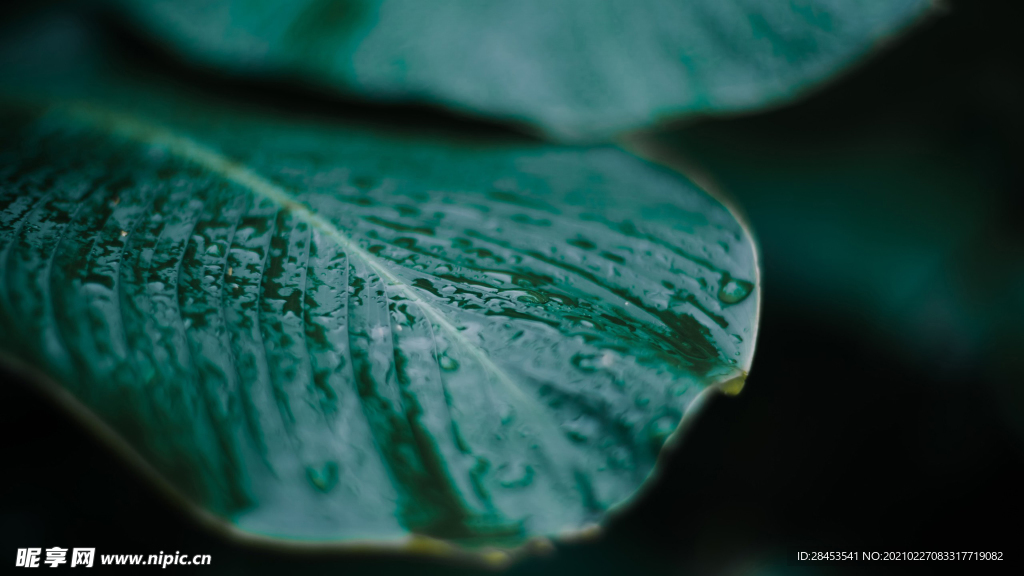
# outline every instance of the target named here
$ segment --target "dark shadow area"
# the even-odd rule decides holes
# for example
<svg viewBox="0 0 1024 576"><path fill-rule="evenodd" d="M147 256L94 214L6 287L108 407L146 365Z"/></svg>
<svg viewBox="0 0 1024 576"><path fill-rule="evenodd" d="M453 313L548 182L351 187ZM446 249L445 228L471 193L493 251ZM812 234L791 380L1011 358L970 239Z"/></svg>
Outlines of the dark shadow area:
<svg viewBox="0 0 1024 576"><path fill-rule="evenodd" d="M231 75L223 71L194 66L154 39L144 35L121 17L108 11L85 13L100 23L106 37L126 59L132 69L147 68L155 78L174 79L181 88L211 98L244 103L274 112L310 116L338 122L352 122L426 134L433 132L476 139L499 140L503 142L541 142L531 135L532 129L528 126L462 113L436 105L402 101L373 101L354 95L346 95L331 87L314 85L298 79L249 77L243 74Z"/></svg>
<svg viewBox="0 0 1024 576"><path fill-rule="evenodd" d="M989 550L1005 552L1004 569L1019 555L1019 536L1010 529L1024 512L1018 489L1024 484L1024 455L997 418L982 385L966 380L956 391L910 370L889 352L799 315L799 311L776 306L766 309L756 369L740 397L714 399L673 457L661 480L636 507L612 524L605 540L567 546L554 556L530 559L512 569L511 574L727 573L752 575L767 570L807 570L787 565L798 550ZM391 558L282 554L232 544L197 527L74 422L8 373L3 375L2 393L5 482L0 537L11 548L46 545L97 547L99 553L153 553L178 551L211 554L218 573L315 573L331 568L350 574L379 573L457 574L477 571ZM903 573L905 568L926 569L929 563L846 566L851 571ZM815 334L818 346L808 349L808 334ZM972 572L991 567L974 562Z"/></svg>

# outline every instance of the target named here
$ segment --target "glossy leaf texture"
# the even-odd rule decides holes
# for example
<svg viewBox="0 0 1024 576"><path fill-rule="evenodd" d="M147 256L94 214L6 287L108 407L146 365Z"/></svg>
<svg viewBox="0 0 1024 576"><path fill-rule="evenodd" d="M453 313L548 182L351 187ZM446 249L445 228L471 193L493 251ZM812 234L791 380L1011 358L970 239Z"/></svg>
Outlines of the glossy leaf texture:
<svg viewBox="0 0 1024 576"><path fill-rule="evenodd" d="M630 497L649 476L663 444L703 389L740 384L751 364L760 298L756 254L750 237L727 209L681 176L612 147L577 148L380 128L256 109L190 92L117 64L71 66L76 74L46 74L46 58L83 58L82 33L72 33L65 50L30 50L6 73L0 151L0 347L43 373L118 434L185 498L243 532L291 540L341 542L400 541L413 533L472 544L513 545L534 536L567 534L602 519L609 509Z"/></svg>
<svg viewBox="0 0 1024 576"><path fill-rule="evenodd" d="M789 100L843 70L929 11L931 0L803 0L789 3L769 0L535 0L511 2L500 0L307 0L267 2L184 0L126 0L113 2L135 26L159 38L189 60L236 74L301 80L312 85L376 99L434 102L467 113L521 122L554 137L575 140L597 140L664 120L700 113L722 113L751 110Z"/></svg>

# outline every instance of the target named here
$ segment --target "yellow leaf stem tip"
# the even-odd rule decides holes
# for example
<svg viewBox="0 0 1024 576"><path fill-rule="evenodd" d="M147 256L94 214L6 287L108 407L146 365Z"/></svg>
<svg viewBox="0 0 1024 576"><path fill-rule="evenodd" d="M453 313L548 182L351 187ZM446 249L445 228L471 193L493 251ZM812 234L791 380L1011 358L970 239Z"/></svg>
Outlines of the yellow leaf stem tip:
<svg viewBox="0 0 1024 576"><path fill-rule="evenodd" d="M558 539L563 542L582 542L595 540L600 537L602 533L602 529L600 525L596 523L592 523L584 526L576 530L562 534Z"/></svg>
<svg viewBox="0 0 1024 576"><path fill-rule="evenodd" d="M492 567L498 568L503 567L510 563L511 557L507 552L497 549L487 549L481 552L481 556L485 562Z"/></svg>
<svg viewBox="0 0 1024 576"><path fill-rule="evenodd" d="M555 547L553 543L549 538L543 537L536 537L529 540L526 545L526 549L532 554L539 555L549 555L555 553Z"/></svg>
<svg viewBox="0 0 1024 576"><path fill-rule="evenodd" d="M744 373L740 375L719 384L717 386L720 391L729 396L734 396L739 394L742 390L744 386L747 375L748 374Z"/></svg>
<svg viewBox="0 0 1024 576"><path fill-rule="evenodd" d="M413 534L408 538L405 548L408 552L437 556L443 556L455 553L457 550L450 544L441 540L425 536Z"/></svg>

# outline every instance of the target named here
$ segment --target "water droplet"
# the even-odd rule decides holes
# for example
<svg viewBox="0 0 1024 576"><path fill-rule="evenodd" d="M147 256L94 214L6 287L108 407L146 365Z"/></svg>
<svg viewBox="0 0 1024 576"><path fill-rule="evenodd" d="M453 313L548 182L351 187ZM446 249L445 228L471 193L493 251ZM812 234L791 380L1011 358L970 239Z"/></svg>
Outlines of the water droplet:
<svg viewBox="0 0 1024 576"><path fill-rule="evenodd" d="M734 304L742 301L748 296L753 289L753 284L747 281L734 279L725 273L722 278L722 283L718 293L718 299L726 304Z"/></svg>
<svg viewBox="0 0 1024 576"><path fill-rule="evenodd" d="M531 465L521 463L505 464L499 467L497 475L500 485L506 488L517 488L524 487L532 483L534 471Z"/></svg>
<svg viewBox="0 0 1024 576"><path fill-rule="evenodd" d="M513 423L516 417L515 410L512 406L504 402L500 402L497 408L497 413L503 426L507 426Z"/></svg>
<svg viewBox="0 0 1024 576"><path fill-rule="evenodd" d="M675 429L679 422L679 418L672 415L663 415L650 423L648 427L648 438L652 448L656 450L661 448Z"/></svg>
<svg viewBox="0 0 1024 576"><path fill-rule="evenodd" d="M570 362L581 371L589 373L594 372L600 367L601 357L597 355L577 353L570 358Z"/></svg>
<svg viewBox="0 0 1024 576"><path fill-rule="evenodd" d="M576 238L567 240L568 243L572 245L580 248L586 250L593 250L596 246L593 242L581 237Z"/></svg>
<svg viewBox="0 0 1024 576"><path fill-rule="evenodd" d="M325 493L329 492L338 483L339 473L337 462L327 461L318 469L311 466L307 466L306 473L309 480L318 491Z"/></svg>
<svg viewBox="0 0 1024 576"><path fill-rule="evenodd" d="M587 435L577 430L568 430L566 433L570 440L577 443L586 443L589 439Z"/></svg>
<svg viewBox="0 0 1024 576"><path fill-rule="evenodd" d="M459 365L457 361L451 358L446 355L442 355L439 359L439 364L442 369L449 372L454 371L458 369Z"/></svg>

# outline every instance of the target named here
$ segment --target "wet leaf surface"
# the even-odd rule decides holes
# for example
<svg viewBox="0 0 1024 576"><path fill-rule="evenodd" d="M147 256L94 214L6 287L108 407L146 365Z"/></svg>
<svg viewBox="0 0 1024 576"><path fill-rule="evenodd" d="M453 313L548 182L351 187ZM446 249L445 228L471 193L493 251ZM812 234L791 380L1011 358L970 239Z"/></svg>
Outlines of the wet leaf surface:
<svg viewBox="0 0 1024 576"><path fill-rule="evenodd" d="M58 22L52 35L34 35L71 50L28 50L42 61L9 58L0 135L0 344L4 354L41 372L116 434L186 500L245 533L302 541L402 542L411 532L468 544L515 545L533 536L566 534L602 520L610 508L632 496L652 471L662 446L703 389L742 382L752 358L760 296L754 244L730 211L682 177L611 147L574 148L382 129L250 108L188 92L107 60L89 67L83 61L105 54L74 23Z"/></svg>

